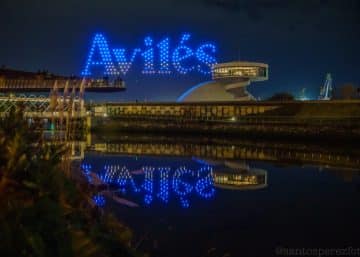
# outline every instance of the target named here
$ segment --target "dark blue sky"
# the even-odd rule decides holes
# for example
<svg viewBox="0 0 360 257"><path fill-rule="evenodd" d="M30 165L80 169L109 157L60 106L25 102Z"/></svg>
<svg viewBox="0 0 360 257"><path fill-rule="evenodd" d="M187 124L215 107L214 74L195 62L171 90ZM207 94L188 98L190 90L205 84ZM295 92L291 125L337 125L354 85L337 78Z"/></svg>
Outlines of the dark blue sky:
<svg viewBox="0 0 360 257"><path fill-rule="evenodd" d="M52 72L66 75L71 74L80 74L85 64L91 39L96 32L105 33L112 47L125 46L130 49L143 45L144 36L151 35L157 42L167 36L175 43L183 32L191 33L190 45L195 46L203 42L214 42L218 47L216 56L218 61L229 61L237 59L264 62L270 65L270 81L251 84L250 90L255 96L266 97L276 92L290 91L297 95L304 86L308 94L316 96L327 72L332 72L335 87L348 82L359 84L360 56L360 1L354 0L223 0L141 0L123 1L115 0L89 1L57 0L51 1L1 0L0 5L0 63L10 67L28 70L46 69ZM133 69L124 77L128 88L126 92L97 96L89 94L88 97L106 100L174 100L184 91L195 84L210 78L195 73L184 76L176 74L172 76L154 77L143 75L136 70L142 67L141 60L135 63L137 69Z"/></svg>

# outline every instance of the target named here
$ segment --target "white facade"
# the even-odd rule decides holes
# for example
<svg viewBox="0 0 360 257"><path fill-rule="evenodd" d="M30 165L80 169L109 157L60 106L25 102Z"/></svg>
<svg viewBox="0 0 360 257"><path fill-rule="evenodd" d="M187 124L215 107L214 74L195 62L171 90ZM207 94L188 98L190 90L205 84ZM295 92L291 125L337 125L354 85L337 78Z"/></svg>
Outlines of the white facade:
<svg viewBox="0 0 360 257"><path fill-rule="evenodd" d="M251 82L260 81L264 81L268 79L268 65L263 63L247 62L236 62L221 63L213 66L212 73L212 81L199 84L191 88L181 95L177 100L179 102L194 102L209 101L207 102L216 101L245 101L254 100L253 96L247 92L246 87L250 85Z"/></svg>

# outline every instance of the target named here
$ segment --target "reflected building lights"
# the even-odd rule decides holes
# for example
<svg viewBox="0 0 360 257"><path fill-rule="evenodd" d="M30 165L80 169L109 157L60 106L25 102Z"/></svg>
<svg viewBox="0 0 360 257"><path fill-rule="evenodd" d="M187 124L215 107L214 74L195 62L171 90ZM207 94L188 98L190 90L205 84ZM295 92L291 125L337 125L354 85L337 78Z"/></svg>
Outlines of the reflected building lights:
<svg viewBox="0 0 360 257"><path fill-rule="evenodd" d="M233 162L225 162L225 164L228 168L223 170L220 169L214 172L214 177L213 175L214 183L215 187L224 189L239 190L252 190L261 189L267 187L267 172L266 170L250 168L250 167L243 163ZM232 170L229 172L229 167Z"/></svg>

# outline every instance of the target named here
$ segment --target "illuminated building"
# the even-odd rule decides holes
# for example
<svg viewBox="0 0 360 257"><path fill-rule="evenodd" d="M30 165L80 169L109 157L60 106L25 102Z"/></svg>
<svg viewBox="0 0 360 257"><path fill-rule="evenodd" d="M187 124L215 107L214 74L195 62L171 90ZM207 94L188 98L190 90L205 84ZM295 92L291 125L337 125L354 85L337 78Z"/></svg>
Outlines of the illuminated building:
<svg viewBox="0 0 360 257"><path fill-rule="evenodd" d="M236 62L221 63L213 65L212 70L212 81L199 84L189 89L178 98L178 102L220 101L243 101L254 100L254 98L245 88L250 85L251 82L264 81L268 79L268 65L263 63L245 62L236 61Z"/></svg>

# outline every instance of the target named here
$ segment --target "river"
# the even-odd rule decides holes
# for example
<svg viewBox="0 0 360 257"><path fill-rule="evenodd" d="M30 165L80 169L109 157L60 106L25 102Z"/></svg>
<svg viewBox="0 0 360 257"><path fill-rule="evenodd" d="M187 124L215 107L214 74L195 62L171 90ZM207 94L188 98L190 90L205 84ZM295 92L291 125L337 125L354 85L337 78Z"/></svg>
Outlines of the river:
<svg viewBox="0 0 360 257"><path fill-rule="evenodd" d="M112 212L134 230L134 246L157 257L256 256L286 256L291 251L307 251L339 249L343 251L359 247L360 215L360 189L359 150L354 146L331 146L320 144L251 141L232 139L165 137L121 135L109 137L98 136L86 151L82 163L85 174L95 173L97 178L109 185L109 194L94 195L94 200L100 207Z"/></svg>

